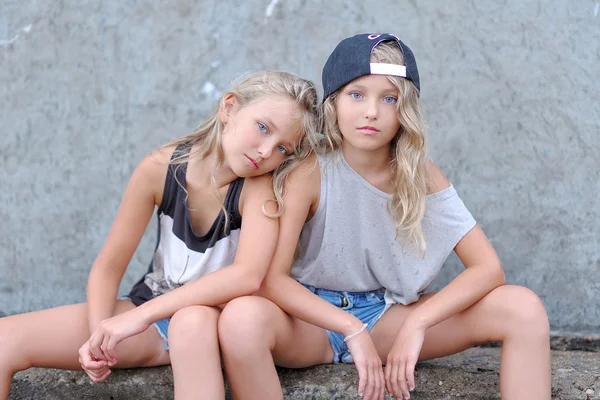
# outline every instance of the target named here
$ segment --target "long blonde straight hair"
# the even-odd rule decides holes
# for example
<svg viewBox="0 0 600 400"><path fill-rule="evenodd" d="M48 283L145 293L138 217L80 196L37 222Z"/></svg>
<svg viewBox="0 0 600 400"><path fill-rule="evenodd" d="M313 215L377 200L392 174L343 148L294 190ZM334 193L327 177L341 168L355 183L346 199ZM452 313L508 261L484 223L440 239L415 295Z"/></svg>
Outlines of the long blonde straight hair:
<svg viewBox="0 0 600 400"><path fill-rule="evenodd" d="M217 157L218 161L215 169L222 165L223 155L221 144L221 136L225 127L219 117L219 108L223 106L224 98L230 94L235 96L241 108L252 103L271 96L287 97L294 101L298 109L297 118L301 126L302 132L301 140L294 153L288 157L271 173L274 193L278 208L275 214L268 213L263 204L263 213L269 217L278 218L284 211L284 204L283 200L287 176L304 160L313 152L319 142L320 112L318 105L316 88L312 82L286 72L278 71L261 71L252 74L233 84L232 88L220 97L219 106L194 132L187 136L172 141L164 146L176 146L182 144L188 144L193 149L191 152L177 156L170 162L174 164L183 164L193 157L203 159L213 151L217 151Z"/></svg>
<svg viewBox="0 0 600 400"><path fill-rule="evenodd" d="M422 117L421 107L418 90L409 80L393 76L387 77L397 89L399 94L396 107L400 128L396 136L392 139L390 151L390 168L392 169L394 190L388 203L388 210L393 218L396 226L396 234L424 255L425 249L425 243L421 224L425 211L425 206L427 185L425 168L427 159L426 132L426 127ZM323 106L324 130L329 151L333 151L341 147L343 138L338 125L335 104L340 89L325 99ZM398 45L391 41L385 41L374 48L371 57L371 62L404 65L404 58Z"/></svg>

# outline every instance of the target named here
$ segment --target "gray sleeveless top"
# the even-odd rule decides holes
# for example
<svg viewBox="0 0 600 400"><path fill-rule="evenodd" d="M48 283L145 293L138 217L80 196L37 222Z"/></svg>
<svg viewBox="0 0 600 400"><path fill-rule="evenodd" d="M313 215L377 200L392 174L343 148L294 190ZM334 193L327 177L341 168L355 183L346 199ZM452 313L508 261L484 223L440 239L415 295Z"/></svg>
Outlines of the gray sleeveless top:
<svg viewBox="0 0 600 400"><path fill-rule="evenodd" d="M447 257L461 238L475 226L475 221L452 185L444 190L427 196L425 213L422 224L426 247L424 256L396 236L395 224L387 208L387 203L390 195L376 188L359 175L343 158L341 151L333 154L318 157L321 170L321 185L320 200L316 214L303 228L299 243L299 255L292 268L292 276L301 283L332 290L354 292L369 291L385 288L386 304L400 303L405 305L415 302L437 275Z"/></svg>

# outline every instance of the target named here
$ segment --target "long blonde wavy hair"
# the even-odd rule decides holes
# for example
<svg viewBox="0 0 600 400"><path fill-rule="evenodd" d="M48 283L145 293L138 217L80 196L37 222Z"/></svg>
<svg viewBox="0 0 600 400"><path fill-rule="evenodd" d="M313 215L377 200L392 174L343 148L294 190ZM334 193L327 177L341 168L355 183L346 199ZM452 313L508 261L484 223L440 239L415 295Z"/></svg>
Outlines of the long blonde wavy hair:
<svg viewBox="0 0 600 400"><path fill-rule="evenodd" d="M164 146L177 146L184 143L193 149L188 153L175 157L170 163L182 165L192 158L204 159L213 151L217 151L217 163L215 170L223 164L223 153L221 145L221 137L224 130L224 126L219 117L219 108L223 106L225 97L231 94L237 98L240 109L252 103L271 96L287 97L294 101L298 108L297 118L302 130L302 136L293 154L285 158L278 168L271 172L273 189L278 208L276 214L268 213L263 204L263 212L267 217L278 218L284 211L284 197L287 176L304 160L312 153L317 146L319 141L320 116L315 85L310 81L289 73L281 71L260 71L251 74L233 84L231 89L220 97L219 106L207 119L189 135L172 141Z"/></svg>
<svg viewBox="0 0 600 400"><path fill-rule="evenodd" d="M388 203L388 210L394 219L397 237L401 237L414 248L418 249L422 255L425 251L425 242L421 225L425 211L425 205L427 185L425 168L427 159L426 135L426 127L422 117L421 107L418 90L408 79L392 76L387 77L398 90L398 99L396 107L400 127L396 136L392 139L390 151L390 168L392 169L394 190ZM327 142L327 151L333 151L341 147L343 138L338 125L335 104L340 89L327 98L323 104L324 130ZM404 65L404 58L398 45L391 41L385 41L374 48L371 57L371 62Z"/></svg>

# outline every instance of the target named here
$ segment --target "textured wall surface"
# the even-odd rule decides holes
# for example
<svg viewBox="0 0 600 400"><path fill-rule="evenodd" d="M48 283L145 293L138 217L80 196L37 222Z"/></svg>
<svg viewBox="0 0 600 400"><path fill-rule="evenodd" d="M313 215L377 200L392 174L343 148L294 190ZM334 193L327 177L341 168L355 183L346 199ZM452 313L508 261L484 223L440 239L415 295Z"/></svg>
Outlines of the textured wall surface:
<svg viewBox="0 0 600 400"><path fill-rule="evenodd" d="M130 174L145 154L170 139L187 134L205 117L232 78L246 71L266 68L288 70L320 82L320 70L328 54L341 38L358 32L390 31L399 35L415 52L420 69L423 99L429 123L431 155L454 184L500 254L509 282L530 287L544 300L554 332L600 333L600 107L600 2L552 0L405 1L379 2L285 0L237 1L64 1L2 0L0 10L0 313L12 314L84 300L88 271L106 236ZM144 272L153 250L155 231L152 223L123 280L122 293ZM460 271L459 261L451 256L435 287L440 287Z"/></svg>

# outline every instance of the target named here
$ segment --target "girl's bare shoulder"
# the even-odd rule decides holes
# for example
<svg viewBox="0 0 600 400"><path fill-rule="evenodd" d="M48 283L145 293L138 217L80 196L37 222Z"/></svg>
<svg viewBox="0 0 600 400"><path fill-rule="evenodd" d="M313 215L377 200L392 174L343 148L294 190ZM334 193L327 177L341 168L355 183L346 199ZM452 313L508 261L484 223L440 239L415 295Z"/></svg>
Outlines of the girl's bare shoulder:
<svg viewBox="0 0 600 400"><path fill-rule="evenodd" d="M433 161L429 160L426 164L426 171L427 191L427 195L431 194L436 193L449 187L450 183L446 177L437 165Z"/></svg>
<svg viewBox="0 0 600 400"><path fill-rule="evenodd" d="M321 170L318 158L313 154L305 160L292 172L288 178L287 192L286 199L286 204L290 204L294 209L303 214L306 209L307 213L307 220L310 220L316 211L320 200L321 178Z"/></svg>
<svg viewBox="0 0 600 400"><path fill-rule="evenodd" d="M160 147L148 154L138 165L132 176L132 181L136 181L137 184L145 188L146 192L151 192L154 196L155 201L157 205L161 205L164 187L170 161L175 148L174 146Z"/></svg>
<svg viewBox="0 0 600 400"><path fill-rule="evenodd" d="M300 196L304 198L312 198L319 195L320 181L319 166L317 158L313 156L310 156L300 164L287 176L284 195L285 203L292 197L296 199ZM241 200L242 201L250 195L254 195L260 193L261 196L267 196L269 200L275 198L273 191L273 183L271 174L267 174L258 177L246 178Z"/></svg>
<svg viewBox="0 0 600 400"><path fill-rule="evenodd" d="M288 180L290 185L301 186L304 191L306 191L318 193L320 186L320 167L318 158L313 154L305 160L290 173Z"/></svg>

